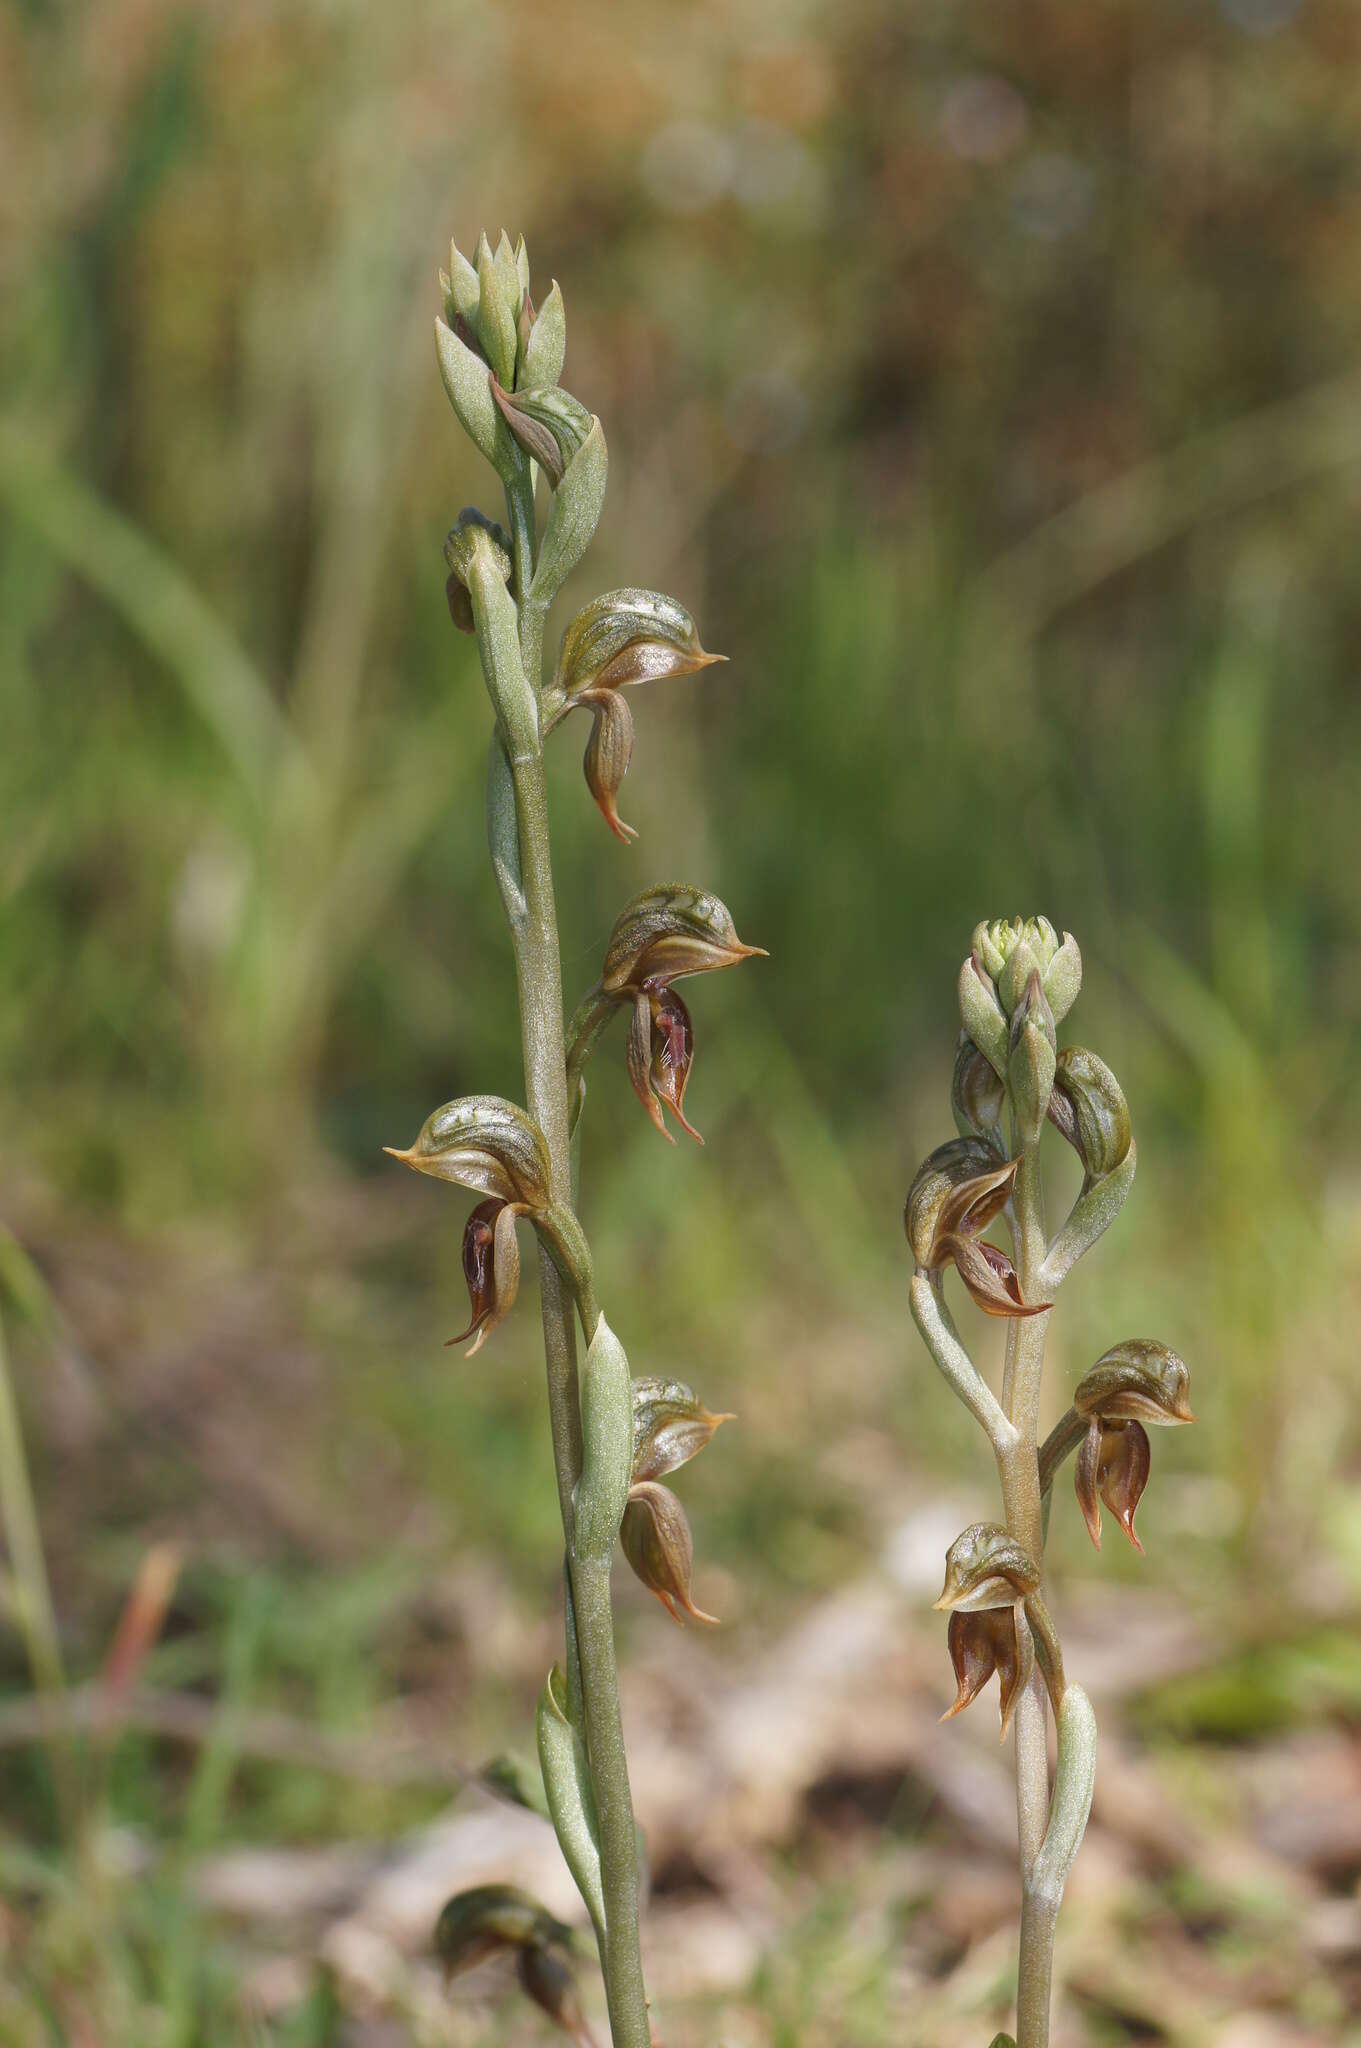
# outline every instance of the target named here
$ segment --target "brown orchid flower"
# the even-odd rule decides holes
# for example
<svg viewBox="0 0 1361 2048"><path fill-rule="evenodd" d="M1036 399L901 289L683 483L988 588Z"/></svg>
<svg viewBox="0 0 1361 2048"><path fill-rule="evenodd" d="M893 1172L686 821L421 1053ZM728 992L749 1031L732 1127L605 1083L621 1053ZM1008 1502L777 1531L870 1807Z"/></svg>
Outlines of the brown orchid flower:
<svg viewBox="0 0 1361 2048"><path fill-rule="evenodd" d="M929 1156L914 1179L905 1210L905 1229L919 1268L933 1276L952 1263L971 1296L985 1313L1000 1317L1027 1316L1045 1312L1049 1303L1024 1303L1014 1264L1004 1250L985 1241L981 1235L1007 1205L1021 1160L998 1162L997 1152L984 1137L966 1136L947 1141Z"/></svg>
<svg viewBox="0 0 1361 2048"><path fill-rule="evenodd" d="M1034 1665L1034 1642L1022 1600L1011 1606L973 1612L958 1610L951 1613L946 1640L958 1687L956 1700L940 1718L943 1722L956 1716L972 1703L996 1672L1000 1679L1001 1737L1005 1740L1015 1702L1029 1684Z"/></svg>

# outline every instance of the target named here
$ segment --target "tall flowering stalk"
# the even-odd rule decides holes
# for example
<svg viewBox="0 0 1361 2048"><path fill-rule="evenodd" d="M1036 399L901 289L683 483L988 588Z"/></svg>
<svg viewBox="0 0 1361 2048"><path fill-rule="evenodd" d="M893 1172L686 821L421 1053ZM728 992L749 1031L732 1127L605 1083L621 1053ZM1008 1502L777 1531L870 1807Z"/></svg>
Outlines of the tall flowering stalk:
<svg viewBox="0 0 1361 2048"><path fill-rule="evenodd" d="M705 1445L720 1421L681 1382L633 1378L623 1346L602 1313L590 1248L575 1207L586 1063L616 1010L629 1015L628 1070L634 1089L665 1136L664 1109L693 1132L682 1108L695 1046L690 1013L673 985L682 977L734 964L761 949L743 945L722 902L692 885L666 884L637 895L617 919L599 979L565 1029L544 766L544 741L578 709L591 718L583 765L588 787L617 839L636 837L616 806L632 748L633 719L624 691L645 682L688 676L712 663L684 606L657 592L629 587L597 597L567 625L551 675L542 673L547 610L589 546L602 509L608 463L601 423L560 383L565 351L565 309L556 281L536 311L525 247L502 236L495 251L484 236L471 263L453 246L435 338L442 379L458 420L504 486L506 527L467 509L445 543L452 622L475 637L493 715L485 800L491 861L509 926L518 991L527 1104L474 1095L437 1108L399 1160L480 1196L464 1227L463 1260L472 1316L461 1336L475 1353L513 1306L519 1281L518 1222L537 1233L549 1411L565 1549L565 1649L545 1684L536 1724L546 1807L595 1929L614 2048L650 2048L650 2028L640 1952L638 1848L621 1724L610 1590L615 1543L672 1616L705 1619L690 1597L691 1534L678 1497L660 1481ZM450 1974L499 1949L515 1954L524 1991L574 2040L590 2040L570 1972L568 1930L512 1887L488 1885L449 1901L437 1928L437 1948ZM579 1371L575 1322L588 1347Z"/></svg>
<svg viewBox="0 0 1361 2048"><path fill-rule="evenodd" d="M1094 1053L1056 1040L1081 986L1081 958L1075 939L1037 918L979 924L958 982L963 1024L953 1070L952 1105L958 1133L923 1162L908 1194L904 1223L916 1267L909 1294L915 1322L940 1371L989 1438L1000 1481L1003 1519L966 1528L948 1550L942 1596L958 1693L944 1719L966 1708L995 1673L999 1678L1003 1739L1014 1726L1022 1900L1016 2040L1000 2035L992 2048L1046 2048L1056 1920L1064 1886L1086 1826L1094 1784L1096 1727L1089 1698L1065 1677L1060 1640L1044 1596L1044 1547L1054 1478L1074 1450L1076 1494L1092 1540L1100 1548L1103 1503L1140 1550L1132 1523L1151 1466L1147 1426L1190 1422L1188 1371L1180 1357L1152 1339L1129 1339L1107 1352L1077 1385L1068 1412L1042 1444L1038 1424L1049 1316L1063 1278L1115 1220L1134 1178L1136 1154L1126 1100L1114 1075ZM966 1351L947 1305L944 1285L950 1270L981 1310L1007 1323L1000 1401ZM1046 1235L1039 1143L1047 1125L1077 1152L1084 1176L1080 1192L1057 1235ZM1047 1753L1047 1714L1051 1709L1057 1726L1057 1764L1051 1791ZM1010 1255L983 1234L1003 1217L1010 1229Z"/></svg>

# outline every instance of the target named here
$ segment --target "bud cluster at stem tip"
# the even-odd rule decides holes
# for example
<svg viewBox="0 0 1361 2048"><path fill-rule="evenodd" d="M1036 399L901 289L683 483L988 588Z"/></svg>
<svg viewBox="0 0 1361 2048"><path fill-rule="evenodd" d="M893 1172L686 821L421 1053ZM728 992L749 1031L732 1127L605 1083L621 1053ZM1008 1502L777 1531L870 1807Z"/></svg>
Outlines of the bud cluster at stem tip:
<svg viewBox="0 0 1361 2048"><path fill-rule="evenodd" d="M476 350L504 390L538 391L556 387L565 355L565 323L560 290L555 280L541 310L536 312L530 293L529 260L523 236L513 248L504 230L494 251L484 233L471 263L452 242L449 268L439 274L446 322L464 345Z"/></svg>

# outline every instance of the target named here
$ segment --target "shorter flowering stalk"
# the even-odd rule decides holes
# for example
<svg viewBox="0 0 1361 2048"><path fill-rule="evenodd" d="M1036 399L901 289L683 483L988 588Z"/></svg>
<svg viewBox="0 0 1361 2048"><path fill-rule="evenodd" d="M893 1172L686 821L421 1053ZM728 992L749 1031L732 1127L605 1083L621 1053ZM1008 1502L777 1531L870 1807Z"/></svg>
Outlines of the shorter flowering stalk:
<svg viewBox="0 0 1361 2048"><path fill-rule="evenodd" d="M1141 1550L1132 1523L1151 1468L1148 1428L1190 1422L1187 1366L1153 1340L1130 1339L1107 1352L1077 1385L1070 1408L1041 1447L1037 1429L1048 1317L1061 1281L1119 1214L1137 1161L1127 1103L1110 1068L1084 1047L1058 1045L1058 1029L1081 988L1081 959L1076 942L1039 917L979 925L957 981L962 1023L951 1079L951 1106L958 1134L927 1157L910 1187L903 1220L915 1267L910 1287L911 1312L939 1370L988 1435L999 1471L1005 1520L968 1527L948 1550L942 1596L957 1696L941 1718L951 1719L971 1704L995 1674L1000 1684L1003 1737L1015 1727L1022 1902L1016 2036L998 2035L992 2048L1047 2048L1054 1929L1063 1888L1087 1821L1095 1766L1095 1723L1086 1693L1066 1680L1061 1643L1044 1592L1044 1542L1054 1479L1065 1458L1076 1452L1075 1489L1088 1529L1099 1547L1103 1504ZM1006 1322L1006 1356L1000 1400L985 1381L949 1315L944 1286L951 1272L982 1312ZM1038 1155L1045 1127L1056 1129L1082 1161L1083 1185L1067 1219L1052 1241L1046 1237ZM1057 1727L1057 1769L1050 1789L1043 1718L1046 1697ZM1003 1219L1010 1229L1009 1252L984 1234Z"/></svg>

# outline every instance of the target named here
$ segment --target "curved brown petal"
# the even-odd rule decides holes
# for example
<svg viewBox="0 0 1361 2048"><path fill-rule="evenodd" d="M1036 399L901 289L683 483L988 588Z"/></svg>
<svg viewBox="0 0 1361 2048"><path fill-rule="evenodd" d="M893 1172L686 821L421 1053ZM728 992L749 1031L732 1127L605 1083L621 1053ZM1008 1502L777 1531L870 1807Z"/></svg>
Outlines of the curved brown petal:
<svg viewBox="0 0 1361 2048"><path fill-rule="evenodd" d="M974 1301L987 1314L1003 1318L1025 1317L1045 1312L1052 1305L1047 1302L1028 1304L1022 1300L1018 1277L1011 1259L1002 1249L975 1237L956 1233L940 1238L938 1248L942 1261L950 1259Z"/></svg>
<svg viewBox="0 0 1361 2048"><path fill-rule="evenodd" d="M1021 1162L1017 1157L984 1174L973 1177L952 1189L942 1201L936 1221L937 1237L957 1235L979 1236L1002 1211L1010 1197L1015 1178Z"/></svg>
<svg viewBox="0 0 1361 2048"><path fill-rule="evenodd" d="M644 1481L631 1487L620 1529L621 1545L633 1571L680 1626L686 1618L717 1626L717 1619L696 1607L692 1595L693 1540L683 1506L676 1495L656 1481Z"/></svg>
<svg viewBox="0 0 1361 2048"><path fill-rule="evenodd" d="M1143 1546L1134 1528L1134 1515L1147 1483L1151 1467L1151 1448L1147 1433L1138 1421L1107 1423L1103 1428L1099 1473L1100 1497L1115 1516L1136 1550L1142 1553Z"/></svg>
<svg viewBox="0 0 1361 2048"><path fill-rule="evenodd" d="M674 990L668 989L651 1001L651 1054L649 1076L654 1093L674 1114L687 1133L702 1145L704 1139L684 1115L683 1101L693 1061L693 1028L687 1005Z"/></svg>
<svg viewBox="0 0 1361 2048"><path fill-rule="evenodd" d="M647 1111L656 1128L668 1143L674 1144L674 1138L666 1126L661 1107L652 1085L652 1016L650 999L646 991L638 990L635 995L627 1046L627 1069L634 1092Z"/></svg>
<svg viewBox="0 0 1361 2048"><path fill-rule="evenodd" d="M612 832L626 845L637 837L637 830L618 817L617 798L631 761L634 733L632 714L627 703L613 691L587 693L578 701L589 706L593 713L592 729L583 755L583 770L589 790Z"/></svg>
<svg viewBox="0 0 1361 2048"><path fill-rule="evenodd" d="M515 1231L518 1206L491 1197L476 1206L468 1218L463 1237L462 1262L469 1293L472 1317L467 1328L447 1341L446 1349L474 1337L468 1356L472 1358L513 1305L517 1295L519 1279L519 1254Z"/></svg>
<svg viewBox="0 0 1361 2048"><path fill-rule="evenodd" d="M1034 1643L1021 1601L1012 1606L975 1612L955 1611L950 1615L947 1642L957 1683L957 1699L940 1718L948 1721L969 1706L996 1672L999 1678L1002 1736L1005 1740L1015 1702L1030 1680L1034 1664Z"/></svg>
<svg viewBox="0 0 1361 2048"><path fill-rule="evenodd" d="M1076 1494L1095 1547L1101 1548L1101 1502L1113 1513L1136 1550L1143 1552L1143 1546L1133 1526L1135 1513L1147 1483L1151 1467L1151 1447L1146 1430L1138 1421L1102 1420L1093 1417L1078 1453L1075 1471Z"/></svg>

